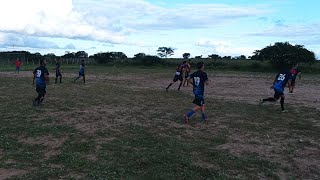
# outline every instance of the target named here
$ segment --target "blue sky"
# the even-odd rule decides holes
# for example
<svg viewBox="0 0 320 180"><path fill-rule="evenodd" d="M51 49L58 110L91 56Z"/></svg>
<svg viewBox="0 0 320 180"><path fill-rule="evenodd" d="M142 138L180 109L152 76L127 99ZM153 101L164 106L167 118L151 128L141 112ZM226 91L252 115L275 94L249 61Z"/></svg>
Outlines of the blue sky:
<svg viewBox="0 0 320 180"><path fill-rule="evenodd" d="M67 51L75 52L83 50L91 54L110 51L122 51L130 57L140 52L156 56L158 46L169 46L175 48L175 57L182 57L182 53L189 52L192 57L200 55L206 56L212 54L238 56L243 54L247 56L251 55L253 51L274 43L288 41L292 44L304 45L308 49L314 51L320 60L320 13L316 12L320 2L314 1L290 0L210 0L164 0L160 1L152 0L30 0L23 1L17 0L11 0L2 3L0 10L0 50L4 51L11 50L27 50L31 52L50 53L62 55Z"/></svg>

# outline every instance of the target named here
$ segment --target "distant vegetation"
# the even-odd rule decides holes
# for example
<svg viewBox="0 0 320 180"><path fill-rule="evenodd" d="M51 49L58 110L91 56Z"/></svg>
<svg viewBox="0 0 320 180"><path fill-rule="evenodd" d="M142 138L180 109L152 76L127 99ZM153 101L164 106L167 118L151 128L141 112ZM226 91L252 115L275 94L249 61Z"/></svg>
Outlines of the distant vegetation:
<svg viewBox="0 0 320 180"><path fill-rule="evenodd" d="M133 58L128 58L127 55L122 52L102 52L89 56L85 51L71 52L67 52L62 56L56 56L55 54L51 53L42 56L40 53L31 53L27 51L20 51L0 52L0 64L10 64L17 58L22 59L24 63L33 65L38 63L40 59L46 59L51 64L55 63L55 59L60 58L64 64L77 64L84 58L88 64L114 65L133 66L170 66L174 67L178 64L187 59L191 59L195 63L199 61L204 61L208 69L224 70L245 71L270 72L275 70L280 66L293 64L299 62L304 72L315 73L320 73L320 66L319 61L316 61L314 53L306 49L301 45L292 45L287 42L278 42L273 45L268 46L260 50L256 50L251 58L244 55L234 57L230 56L222 56L215 54L211 54L204 57L201 55L193 56L196 58L190 58L191 54L187 52L183 53L180 58L167 58L174 54L174 48L168 47L159 47L157 51L159 56L153 55L149 55L142 52L135 54Z"/></svg>

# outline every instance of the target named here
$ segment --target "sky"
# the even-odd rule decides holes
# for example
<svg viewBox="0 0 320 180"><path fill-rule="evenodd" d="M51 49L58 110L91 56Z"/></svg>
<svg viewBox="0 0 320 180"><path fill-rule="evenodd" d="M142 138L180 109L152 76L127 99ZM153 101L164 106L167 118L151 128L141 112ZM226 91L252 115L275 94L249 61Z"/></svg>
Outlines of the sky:
<svg viewBox="0 0 320 180"><path fill-rule="evenodd" d="M124 52L128 57L132 57L136 54L141 52L156 56L158 47L172 47L175 51L173 57L182 57L182 53L190 53L192 57L201 55L205 57L211 54L217 54L221 56L238 56L242 55L251 56L254 51L263 48L276 42L288 42L292 44L304 45L308 49L316 53L317 59L320 59L320 14L318 10L320 1L313 0L209 0L97 0L0 0L0 51L25 50L33 53L38 51L42 54L53 53L57 55L63 55L67 51L72 52L85 51L90 55L101 52L118 51Z"/></svg>

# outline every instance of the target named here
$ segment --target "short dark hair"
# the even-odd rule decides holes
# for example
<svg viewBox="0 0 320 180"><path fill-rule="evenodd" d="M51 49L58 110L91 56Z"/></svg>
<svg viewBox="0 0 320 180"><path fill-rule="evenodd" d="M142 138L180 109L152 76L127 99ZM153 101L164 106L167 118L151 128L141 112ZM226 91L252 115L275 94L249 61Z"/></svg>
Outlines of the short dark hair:
<svg viewBox="0 0 320 180"><path fill-rule="evenodd" d="M39 64L41 65L45 62L43 61L45 60L41 59Z"/></svg>
<svg viewBox="0 0 320 180"><path fill-rule="evenodd" d="M197 68L200 69L203 67L204 63L205 62L198 62L197 64Z"/></svg>

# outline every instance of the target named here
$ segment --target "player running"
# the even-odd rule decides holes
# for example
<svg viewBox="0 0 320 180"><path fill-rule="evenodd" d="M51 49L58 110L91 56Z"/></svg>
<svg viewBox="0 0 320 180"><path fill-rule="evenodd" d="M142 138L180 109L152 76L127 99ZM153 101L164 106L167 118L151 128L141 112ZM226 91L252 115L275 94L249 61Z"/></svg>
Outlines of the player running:
<svg viewBox="0 0 320 180"><path fill-rule="evenodd" d="M207 74L208 73L204 72L204 63L202 62L198 62L197 65L198 71L197 71L190 75L190 76L188 79L188 80L193 86L193 92L195 96L193 102L195 105L195 107L190 111L185 114L184 115L184 119L186 123L189 123L189 118L195 113L200 110L201 112L203 122L204 121L206 121L205 111L204 96L204 89L205 85L208 85L208 79Z"/></svg>
<svg viewBox="0 0 320 180"><path fill-rule="evenodd" d="M40 60L40 67L37 67L33 72L34 76L33 77L33 86L35 83L35 79L36 81L36 92L38 93L38 97L36 97L33 101L33 105L36 106L40 105L43 101L46 94L46 83L50 82L49 81L49 73L46 67L46 61L44 60Z"/></svg>
<svg viewBox="0 0 320 180"><path fill-rule="evenodd" d="M179 80L180 82L180 84L177 90L180 90L181 87L183 82L183 74L185 73L186 65L186 61L183 61L183 63L181 65L177 66L175 75L172 82L170 83L166 89L167 93L168 91L168 90L170 87L171 86L176 82Z"/></svg>
<svg viewBox="0 0 320 180"><path fill-rule="evenodd" d="M281 97L280 103L281 105L281 111L283 112L287 112L284 108L284 99L285 101L284 89L288 83L289 90L291 87L291 81L292 77L291 73L287 70L281 70L279 74L276 77L273 84L270 88L272 89L273 88L275 93L274 96L275 97L271 97L264 99L260 99L260 102L261 104L267 101L271 102L275 102Z"/></svg>
<svg viewBox="0 0 320 180"><path fill-rule="evenodd" d="M298 75L300 81L301 77L301 72L299 68L298 69L298 64L299 63L295 64L291 70L292 77L291 84L291 88L289 88L289 94L294 94L293 91L295 87L295 82Z"/></svg>
<svg viewBox="0 0 320 180"><path fill-rule="evenodd" d="M56 65L55 69L56 73L55 84L57 84L57 80L59 76L60 82L61 83L62 83L62 79L61 66L61 59L60 58L56 60Z"/></svg>
<svg viewBox="0 0 320 180"><path fill-rule="evenodd" d="M191 60L188 60L187 64L186 65L185 78L184 79L183 86L185 87L186 82L188 87L189 85L189 84L188 80L187 80L191 72Z"/></svg>
<svg viewBox="0 0 320 180"><path fill-rule="evenodd" d="M80 66L79 75L79 76L75 78L74 82L80 78L81 77L83 77L83 81L85 84L85 64L83 59L82 62Z"/></svg>

